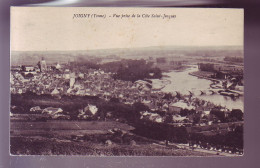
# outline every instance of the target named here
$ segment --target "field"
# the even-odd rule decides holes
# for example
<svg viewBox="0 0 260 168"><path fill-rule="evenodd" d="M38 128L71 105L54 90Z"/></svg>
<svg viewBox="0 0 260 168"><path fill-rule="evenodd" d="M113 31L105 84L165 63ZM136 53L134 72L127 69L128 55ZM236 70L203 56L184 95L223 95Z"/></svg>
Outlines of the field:
<svg viewBox="0 0 260 168"><path fill-rule="evenodd" d="M11 122L11 130L23 131L26 130L43 130L47 131L52 130L67 130L65 131L84 130L94 131L97 130L107 130L115 128L115 127L124 130L128 131L133 129L134 128L126 124L113 121L76 121L56 120L52 120L54 121L40 122Z"/></svg>
<svg viewBox="0 0 260 168"><path fill-rule="evenodd" d="M74 142L51 140L53 139L45 140L41 140L37 139L14 137L16 138L11 138L11 154L18 155L74 155L97 156L206 156L213 155L207 153L191 151L191 150L180 149L175 146L165 146L152 143L150 144L143 144L131 145L119 144L115 143L109 146L101 143L83 142Z"/></svg>
<svg viewBox="0 0 260 168"><path fill-rule="evenodd" d="M196 152L191 150L181 149L174 145L165 146L162 142L157 141L138 136L131 132L134 128L126 124L113 121L54 121L40 122L12 121L10 127L11 132L10 135L10 150L12 155L79 155L102 156L204 156L209 155L208 153Z"/></svg>

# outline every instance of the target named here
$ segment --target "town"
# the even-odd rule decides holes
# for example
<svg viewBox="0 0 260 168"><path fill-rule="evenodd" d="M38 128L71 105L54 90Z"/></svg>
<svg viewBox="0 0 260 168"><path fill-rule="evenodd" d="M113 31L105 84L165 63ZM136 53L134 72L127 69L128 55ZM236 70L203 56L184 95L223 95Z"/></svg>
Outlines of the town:
<svg viewBox="0 0 260 168"><path fill-rule="evenodd" d="M141 127L145 128L159 124L167 125L173 128L185 128L185 132L178 137L165 138L166 142L178 142L181 136L190 137L180 142L185 143L194 144L191 146L203 146L201 139L198 139L198 135L207 137L222 136L227 135L243 125L243 109L231 109L209 101L198 98L195 93L167 92L161 90L167 84L167 80L162 80L158 88L155 80L163 78L162 73L158 67L167 67L162 64L169 62L163 58L156 58L157 67L150 68L150 64L151 58L144 60L123 60L119 71L111 71L101 66L88 66L73 62L49 64L43 57L36 65L28 65L12 66L10 75L11 91L11 122L24 120L30 121L65 120L72 120L103 121L113 120L121 122L125 122L135 127L138 132ZM201 78L208 79L213 81L211 85L212 91L200 91L199 95L208 94L219 94L225 96L237 97L243 95L243 90L241 90L243 83L243 69L230 68L237 73L230 73L227 69L220 71L221 67L208 63L197 63L200 71L189 74ZM48 104L36 103L32 103L24 108L20 107L24 105L22 101L34 97L32 101L38 99L45 94L52 101L67 101L64 97L77 97L77 99L93 98L97 101L86 101L78 107L75 107L74 112L69 111L67 107L59 106L55 104L52 106L45 106ZM106 109L105 104L111 104L111 103L129 107L136 110L135 114L125 114L124 108L120 109L115 113L115 109ZM242 154L243 139L240 139L238 143L228 148L224 142L224 147L229 152ZM185 61L170 61L170 66L178 70L185 69L191 65ZM131 66L139 72L142 71L144 75L130 70ZM153 139L158 139L158 137L152 136L153 132L146 136ZM214 150L214 147L207 147L211 142L207 142L206 148ZM136 116L131 120L129 115ZM221 147L216 148L219 152ZM139 68L146 67L146 70ZM219 70L214 72L214 68Z"/></svg>

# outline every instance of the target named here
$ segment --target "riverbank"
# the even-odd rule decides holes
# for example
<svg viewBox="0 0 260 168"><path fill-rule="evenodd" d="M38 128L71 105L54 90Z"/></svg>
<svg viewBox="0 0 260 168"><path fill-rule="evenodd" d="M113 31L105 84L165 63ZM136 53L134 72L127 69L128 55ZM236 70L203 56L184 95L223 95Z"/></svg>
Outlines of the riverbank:
<svg viewBox="0 0 260 168"><path fill-rule="evenodd" d="M194 72L190 72L189 75L196 76L196 77L205 79L210 80L218 83L214 83L210 84L210 87L213 89L223 89L220 83L222 81L217 79L211 78L211 74L212 75L214 74L211 72L200 71L196 71ZM234 94L238 95L236 96L235 97L243 95L243 92L239 90L232 90L230 89L226 90L226 89L221 92L229 92L230 94ZM228 94L223 94L221 95L230 96L229 94Z"/></svg>
<svg viewBox="0 0 260 168"><path fill-rule="evenodd" d="M196 77L205 79L217 82L221 82L219 81L221 80L215 79L211 77L213 74L212 72L198 71L194 71L196 72L190 72L189 75L196 76Z"/></svg>
<svg viewBox="0 0 260 168"><path fill-rule="evenodd" d="M152 90L155 91L160 91L167 85L171 84L171 81L166 79L161 80L163 79L153 79L152 82Z"/></svg>
<svg viewBox="0 0 260 168"><path fill-rule="evenodd" d="M219 80L215 79L210 76L212 73L205 72L199 71L197 67L193 66L191 67L185 71L179 72L174 71L167 73L162 74L170 77L163 78L171 81L171 84L170 84L166 86L161 90L162 92L171 93L176 91L180 93L181 94L188 94L189 96L189 91L193 93L193 97L196 97L205 101L207 101L211 102L216 105L220 105L229 109L243 109L244 107L244 103L243 96L237 97L239 98L233 99L232 97L220 95L218 92L220 90L224 90L222 84L221 80ZM215 92L217 94L212 94L211 90ZM203 93L205 94L201 94L201 90Z"/></svg>

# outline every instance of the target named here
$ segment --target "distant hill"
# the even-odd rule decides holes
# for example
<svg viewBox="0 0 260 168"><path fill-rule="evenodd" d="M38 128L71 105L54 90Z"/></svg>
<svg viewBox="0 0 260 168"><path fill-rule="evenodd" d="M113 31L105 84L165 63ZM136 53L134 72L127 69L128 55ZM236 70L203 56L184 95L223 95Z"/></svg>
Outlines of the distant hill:
<svg viewBox="0 0 260 168"><path fill-rule="evenodd" d="M133 48L104 49L96 50L92 50L70 51L11 51L11 65L35 65L43 56L47 63L48 64L53 64L58 62L62 64L69 61L73 61L79 59L86 59L98 57L107 58L114 58L112 57L121 58L128 58L136 59L152 57L163 57L186 56L205 56L209 57L214 56L230 56L243 57L243 46L211 46L199 47L193 46L189 47L185 46L153 46L155 47Z"/></svg>

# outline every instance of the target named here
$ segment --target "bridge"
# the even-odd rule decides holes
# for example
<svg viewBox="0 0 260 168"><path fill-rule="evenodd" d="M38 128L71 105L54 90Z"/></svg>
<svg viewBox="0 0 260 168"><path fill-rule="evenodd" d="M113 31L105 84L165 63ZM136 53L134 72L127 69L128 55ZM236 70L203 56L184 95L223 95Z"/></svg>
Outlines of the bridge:
<svg viewBox="0 0 260 168"><path fill-rule="evenodd" d="M209 95L220 94L224 96L237 97L241 96L242 94L243 96L243 92L231 90L219 89L210 89L206 90L202 90L188 91L182 92L182 93L178 91L174 91L170 93L174 96L192 96Z"/></svg>

